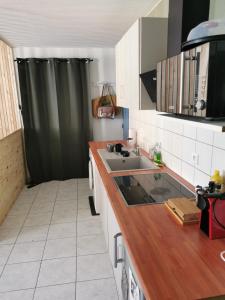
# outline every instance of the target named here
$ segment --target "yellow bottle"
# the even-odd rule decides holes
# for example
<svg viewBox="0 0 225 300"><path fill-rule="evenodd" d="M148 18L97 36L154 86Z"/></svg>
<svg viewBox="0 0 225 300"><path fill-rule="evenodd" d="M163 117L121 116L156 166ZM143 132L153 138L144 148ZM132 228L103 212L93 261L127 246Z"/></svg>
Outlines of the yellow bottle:
<svg viewBox="0 0 225 300"><path fill-rule="evenodd" d="M214 172L215 173L211 176L211 180L215 182L217 184L218 184L222 185L223 183L223 179L221 175L220 174L219 170L216 169Z"/></svg>

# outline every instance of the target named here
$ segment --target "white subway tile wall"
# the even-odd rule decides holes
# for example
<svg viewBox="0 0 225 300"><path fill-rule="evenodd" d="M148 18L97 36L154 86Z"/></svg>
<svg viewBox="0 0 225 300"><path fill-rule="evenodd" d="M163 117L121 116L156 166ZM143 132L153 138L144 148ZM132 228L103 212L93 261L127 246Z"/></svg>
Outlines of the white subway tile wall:
<svg viewBox="0 0 225 300"><path fill-rule="evenodd" d="M201 126L196 122L189 121L189 122L179 119L173 119L159 114L154 110L144 111L130 110L129 114L130 116L130 128L135 128L137 131L137 140L139 145L144 147L147 152L149 148L157 142L161 142L163 160L167 166L191 183L195 185L197 184L206 185L215 169L219 169L225 178L225 133L220 133Z"/></svg>

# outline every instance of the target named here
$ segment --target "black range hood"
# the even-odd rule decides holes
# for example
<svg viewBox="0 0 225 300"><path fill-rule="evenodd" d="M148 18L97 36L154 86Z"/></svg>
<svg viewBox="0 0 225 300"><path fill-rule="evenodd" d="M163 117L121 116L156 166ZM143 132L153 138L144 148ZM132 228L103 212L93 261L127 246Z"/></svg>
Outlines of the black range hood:
<svg viewBox="0 0 225 300"><path fill-rule="evenodd" d="M155 68L154 70L153 70L140 74L140 77L149 95L152 102L155 103L157 99L156 90L157 92L157 83L156 85L157 72Z"/></svg>

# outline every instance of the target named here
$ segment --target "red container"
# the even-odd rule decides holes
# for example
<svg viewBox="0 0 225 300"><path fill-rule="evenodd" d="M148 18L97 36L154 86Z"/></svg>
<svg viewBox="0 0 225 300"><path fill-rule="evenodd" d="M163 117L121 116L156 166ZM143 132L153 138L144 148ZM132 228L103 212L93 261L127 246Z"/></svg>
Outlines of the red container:
<svg viewBox="0 0 225 300"><path fill-rule="evenodd" d="M211 198L208 199L209 204L208 208L202 211L201 218L200 227L209 237L211 239L225 238L225 200Z"/></svg>

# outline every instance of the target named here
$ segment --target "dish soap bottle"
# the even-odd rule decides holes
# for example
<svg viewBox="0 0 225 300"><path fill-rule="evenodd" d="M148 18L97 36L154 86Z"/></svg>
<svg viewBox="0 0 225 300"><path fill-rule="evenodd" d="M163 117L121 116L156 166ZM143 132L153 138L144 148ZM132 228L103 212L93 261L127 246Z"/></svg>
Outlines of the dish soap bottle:
<svg viewBox="0 0 225 300"><path fill-rule="evenodd" d="M160 143L156 143L154 150L154 159L153 159L155 163L160 164L162 163L161 146L161 145Z"/></svg>
<svg viewBox="0 0 225 300"><path fill-rule="evenodd" d="M219 191L221 188L223 183L223 179L221 175L220 174L219 170L216 169L210 179L211 179L211 181L215 182L215 183L218 187Z"/></svg>

